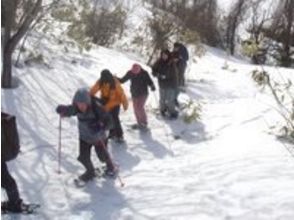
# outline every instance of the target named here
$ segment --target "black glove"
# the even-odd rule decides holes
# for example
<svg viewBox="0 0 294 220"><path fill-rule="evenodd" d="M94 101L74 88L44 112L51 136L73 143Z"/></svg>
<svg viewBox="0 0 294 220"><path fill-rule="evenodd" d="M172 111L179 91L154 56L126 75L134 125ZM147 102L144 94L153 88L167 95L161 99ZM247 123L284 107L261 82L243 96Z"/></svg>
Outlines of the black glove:
<svg viewBox="0 0 294 220"><path fill-rule="evenodd" d="M67 106L63 105L58 105L56 109L56 111L59 115L64 116L64 115L66 112Z"/></svg>
<svg viewBox="0 0 294 220"><path fill-rule="evenodd" d="M151 91L155 91L156 90L155 86L151 86Z"/></svg>

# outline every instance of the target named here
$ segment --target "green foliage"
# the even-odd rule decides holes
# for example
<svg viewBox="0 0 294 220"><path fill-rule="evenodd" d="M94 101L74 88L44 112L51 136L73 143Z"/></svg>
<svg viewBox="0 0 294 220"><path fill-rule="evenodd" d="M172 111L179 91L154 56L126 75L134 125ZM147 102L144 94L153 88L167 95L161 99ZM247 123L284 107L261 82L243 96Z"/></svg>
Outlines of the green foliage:
<svg viewBox="0 0 294 220"><path fill-rule="evenodd" d="M73 19L75 15L75 8L73 6L69 5L66 7L59 7L53 10L52 11L51 15L54 19L58 19L59 21L66 22L71 22Z"/></svg>
<svg viewBox="0 0 294 220"><path fill-rule="evenodd" d="M73 2L69 1L56 7L52 9L51 13L51 17L58 21L67 23L65 34L71 39L75 42L75 44L81 51L86 50L90 50L93 44L105 46L109 46L119 37L121 37L123 32L125 28L126 13L120 5L116 6L114 9L110 10L103 8L95 8L91 1L85 0L80 0L77 2ZM47 27L44 27L44 31L47 31Z"/></svg>
<svg viewBox="0 0 294 220"><path fill-rule="evenodd" d="M192 124L190 123L200 120L201 116L201 105L196 103L195 102L195 101L191 99L185 104L184 104L182 109L183 113L183 121L188 124Z"/></svg>
<svg viewBox="0 0 294 220"><path fill-rule="evenodd" d="M265 71L260 71L256 69L252 71L251 76L253 80L258 84L256 85L263 86L264 86L268 84L269 80L269 76L267 72Z"/></svg>
<svg viewBox="0 0 294 220"><path fill-rule="evenodd" d="M243 54L251 58L258 53L259 49L259 44L255 41L251 39L244 41L241 46L242 46L242 50Z"/></svg>

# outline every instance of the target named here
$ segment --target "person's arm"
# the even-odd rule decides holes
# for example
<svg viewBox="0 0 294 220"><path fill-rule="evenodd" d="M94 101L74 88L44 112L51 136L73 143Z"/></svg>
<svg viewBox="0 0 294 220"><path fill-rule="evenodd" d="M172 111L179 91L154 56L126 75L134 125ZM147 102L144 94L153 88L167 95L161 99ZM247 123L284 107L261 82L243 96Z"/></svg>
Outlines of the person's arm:
<svg viewBox="0 0 294 220"><path fill-rule="evenodd" d="M149 85L152 91L155 91L155 86L152 79L151 78L147 71L145 71L146 76L147 80L147 84Z"/></svg>
<svg viewBox="0 0 294 220"><path fill-rule="evenodd" d="M117 83L116 85L117 89L117 91L120 97L121 103L122 104L125 111L128 109L128 101L124 91L121 85L119 84L121 83Z"/></svg>
<svg viewBox="0 0 294 220"><path fill-rule="evenodd" d="M130 78L130 73L128 72L121 78L116 78L118 79L120 83L124 83L130 79L131 77Z"/></svg>
<svg viewBox="0 0 294 220"><path fill-rule="evenodd" d="M96 96L95 95L100 89L100 87L99 80L91 87L90 91L90 95L92 96Z"/></svg>

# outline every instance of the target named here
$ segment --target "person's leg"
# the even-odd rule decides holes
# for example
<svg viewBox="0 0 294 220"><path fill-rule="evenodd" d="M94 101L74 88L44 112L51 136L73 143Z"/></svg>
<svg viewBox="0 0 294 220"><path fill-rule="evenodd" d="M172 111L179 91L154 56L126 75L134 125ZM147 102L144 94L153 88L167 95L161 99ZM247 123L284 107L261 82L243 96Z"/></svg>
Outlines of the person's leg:
<svg viewBox="0 0 294 220"><path fill-rule="evenodd" d="M138 97L136 98L132 98L133 106L134 113L136 118L137 123L138 125L140 121L139 108L139 99Z"/></svg>
<svg viewBox="0 0 294 220"><path fill-rule="evenodd" d="M123 138L123 132L119 116L120 110L120 106L117 106L113 108L110 113L112 116L114 124L114 128L110 130L110 136L112 137Z"/></svg>
<svg viewBox="0 0 294 220"><path fill-rule="evenodd" d="M79 148L79 154L78 158L77 158L80 163L86 168L86 173L93 174L94 174L94 167L91 160L91 151L92 145L87 143L84 141L80 139Z"/></svg>
<svg viewBox="0 0 294 220"><path fill-rule="evenodd" d="M105 140L99 140L95 145L95 149L97 156L101 162L106 163L106 172L109 172L111 174L115 174L115 167L113 163L109 152L107 148L107 141Z"/></svg>
<svg viewBox="0 0 294 220"><path fill-rule="evenodd" d="M164 117L166 110L167 112L166 98L167 92L165 91L168 91L164 88L160 88L160 101L159 99L160 103L159 102L160 106L160 110L162 116L163 115Z"/></svg>
<svg viewBox="0 0 294 220"><path fill-rule="evenodd" d="M148 96L146 95L142 95L142 96L135 98L134 106L134 110L136 117L138 125L147 126L147 117L145 109L145 103L147 99Z"/></svg>
<svg viewBox="0 0 294 220"><path fill-rule="evenodd" d="M177 118L178 114L178 111L177 113L175 106L176 108L176 104L175 102L177 94L177 90L175 89L168 89L167 92L167 104L168 112L170 113L170 117L173 118Z"/></svg>
<svg viewBox="0 0 294 220"><path fill-rule="evenodd" d="M19 200L20 200L18 188L16 183L14 179L10 174L8 170L8 168L6 162L1 162L1 187L5 189L8 199L9 202L15 202Z"/></svg>

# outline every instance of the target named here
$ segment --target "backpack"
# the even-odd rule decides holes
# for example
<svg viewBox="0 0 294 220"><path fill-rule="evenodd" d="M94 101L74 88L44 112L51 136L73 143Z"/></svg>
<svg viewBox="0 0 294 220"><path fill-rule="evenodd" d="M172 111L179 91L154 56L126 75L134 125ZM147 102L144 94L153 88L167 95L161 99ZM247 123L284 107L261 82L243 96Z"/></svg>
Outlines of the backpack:
<svg viewBox="0 0 294 220"><path fill-rule="evenodd" d="M180 50L181 51L179 51L181 55L186 62L189 60L189 54L187 48L183 45L181 43Z"/></svg>
<svg viewBox="0 0 294 220"><path fill-rule="evenodd" d="M20 151L19 137L17 129L16 119L15 116L5 113L1 112L1 160L6 162L16 158L18 154Z"/></svg>
<svg viewBox="0 0 294 220"><path fill-rule="evenodd" d="M106 112L103 108L102 100L96 97L91 97L91 103L94 114L97 120L97 121L101 121L104 125L104 127L106 130L110 130L110 129L114 128L114 122L112 117L110 113Z"/></svg>

